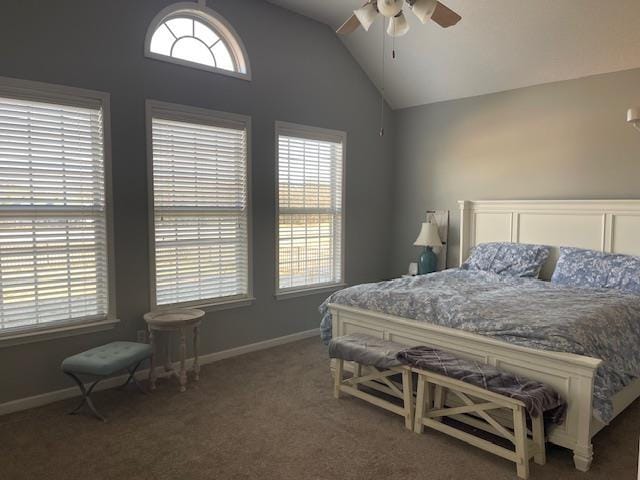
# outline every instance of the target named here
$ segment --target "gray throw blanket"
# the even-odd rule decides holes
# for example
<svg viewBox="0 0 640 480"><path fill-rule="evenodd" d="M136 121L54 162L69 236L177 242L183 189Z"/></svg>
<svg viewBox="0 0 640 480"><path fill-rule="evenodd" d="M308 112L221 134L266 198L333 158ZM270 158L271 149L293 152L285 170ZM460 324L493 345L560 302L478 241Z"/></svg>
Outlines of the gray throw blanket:
<svg viewBox="0 0 640 480"><path fill-rule="evenodd" d="M399 351L403 350L407 346L396 343L379 339L366 334L356 333L351 335L347 335L332 339L329 344L329 354L330 358L337 358L383 369L389 369L401 365L401 362L396 358Z"/></svg>
<svg viewBox="0 0 640 480"><path fill-rule="evenodd" d="M564 420L566 409L566 403L555 390L544 384L501 371L490 365L461 359L447 352L424 346L418 346L400 351L397 355L398 360L405 364L421 369L433 372L468 383L498 394L518 400L524 403L526 410L532 418L543 414L546 420L560 425Z"/></svg>

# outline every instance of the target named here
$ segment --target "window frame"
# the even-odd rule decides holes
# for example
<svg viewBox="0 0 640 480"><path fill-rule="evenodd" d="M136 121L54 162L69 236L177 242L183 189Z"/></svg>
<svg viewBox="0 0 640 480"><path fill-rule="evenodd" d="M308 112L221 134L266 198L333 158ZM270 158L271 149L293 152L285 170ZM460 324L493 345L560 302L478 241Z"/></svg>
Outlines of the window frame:
<svg viewBox="0 0 640 480"><path fill-rule="evenodd" d="M255 301L253 286L253 228L252 205L252 180L251 117L243 115L147 99L145 103L145 115L147 150L148 219L149 263L149 271L150 287L149 298L151 311L161 311L179 308L200 308L209 311L241 307L250 305ZM152 121L153 117L183 122L225 127L234 126L242 126L246 132L246 205L247 227L247 294L230 297L222 297L218 300L214 298L162 305L157 305L156 292L155 235L154 185L153 172L153 134Z"/></svg>
<svg viewBox="0 0 640 480"><path fill-rule="evenodd" d="M144 55L148 58L228 76L249 81L252 79L250 63L246 48L240 37L232 25L222 16L215 11L200 3L186 2L181 2L170 5L162 10L154 17L149 26L146 33L144 47ZM158 28L166 21L176 17L185 17L194 19L202 22L213 30L225 43L239 71L232 71L152 52L150 48L153 35Z"/></svg>
<svg viewBox="0 0 640 480"><path fill-rule="evenodd" d="M84 108L101 108L103 120L103 156L106 236L107 276L107 313L104 318L97 319L93 316L49 322L33 326L27 326L0 333L0 347L9 346L49 339L101 331L115 328L119 321L116 316L116 289L115 266L116 262L114 244L113 209L111 133L110 93L61 85L38 82L0 76L0 96L17 99Z"/></svg>
<svg viewBox="0 0 640 480"><path fill-rule="evenodd" d="M279 300L298 297L307 295L324 293L347 287L345 277L346 239L346 178L347 132L281 121L275 121L275 233L275 270L274 274L275 288L275 298ZM342 153L341 166L342 170L341 199L342 208L341 213L341 245L340 280L336 282L329 282L298 287L292 287L283 289L279 288L279 245L280 241L279 228L280 211L279 200L279 173L280 169L279 158L279 139L281 135L290 136L312 140L338 142L342 143Z"/></svg>

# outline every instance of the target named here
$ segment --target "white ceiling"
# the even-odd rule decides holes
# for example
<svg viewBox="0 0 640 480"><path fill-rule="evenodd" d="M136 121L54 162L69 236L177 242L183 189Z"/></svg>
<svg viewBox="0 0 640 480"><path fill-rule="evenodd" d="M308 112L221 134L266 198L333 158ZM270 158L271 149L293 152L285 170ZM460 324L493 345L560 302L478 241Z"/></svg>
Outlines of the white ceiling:
<svg viewBox="0 0 640 480"><path fill-rule="evenodd" d="M444 29L431 22L424 26L407 10L411 31L395 41L397 59L391 62L391 39L387 37L386 97L393 108L401 108L597 74L640 67L640 0L442 0L463 17L458 25ZM328 24L333 29L337 28L364 0L268 0L273 3ZM377 86L381 87L381 23L377 22L367 33L362 28L344 39L344 43Z"/></svg>

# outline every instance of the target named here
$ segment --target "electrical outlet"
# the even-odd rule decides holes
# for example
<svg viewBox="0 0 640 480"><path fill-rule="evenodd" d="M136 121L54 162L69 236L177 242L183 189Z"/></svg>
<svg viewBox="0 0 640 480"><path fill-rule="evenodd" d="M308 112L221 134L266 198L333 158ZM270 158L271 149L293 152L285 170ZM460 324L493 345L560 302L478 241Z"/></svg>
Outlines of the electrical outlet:
<svg viewBox="0 0 640 480"><path fill-rule="evenodd" d="M144 330L138 330L137 333L137 342L142 343L146 343L147 341L146 331Z"/></svg>

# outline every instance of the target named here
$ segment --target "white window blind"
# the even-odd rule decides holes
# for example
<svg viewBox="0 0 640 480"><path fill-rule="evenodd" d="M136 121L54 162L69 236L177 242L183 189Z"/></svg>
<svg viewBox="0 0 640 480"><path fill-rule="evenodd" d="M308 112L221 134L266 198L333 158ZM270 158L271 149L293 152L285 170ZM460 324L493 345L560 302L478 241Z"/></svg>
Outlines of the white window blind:
<svg viewBox="0 0 640 480"><path fill-rule="evenodd" d="M247 204L247 130L245 125L222 121L217 124L188 122L152 116L153 178L155 242L155 305L212 303L249 296Z"/></svg>
<svg viewBox="0 0 640 480"><path fill-rule="evenodd" d="M35 328L56 322L80 319L106 319L109 307L103 130L102 107L86 108L10 98L0 97L0 332L15 329Z"/></svg>
<svg viewBox="0 0 640 480"><path fill-rule="evenodd" d="M297 128L288 124L278 124L278 291L285 291L341 283L343 255L342 248L343 221L342 202L342 182L344 135L338 132L329 135L323 130L306 127Z"/></svg>

